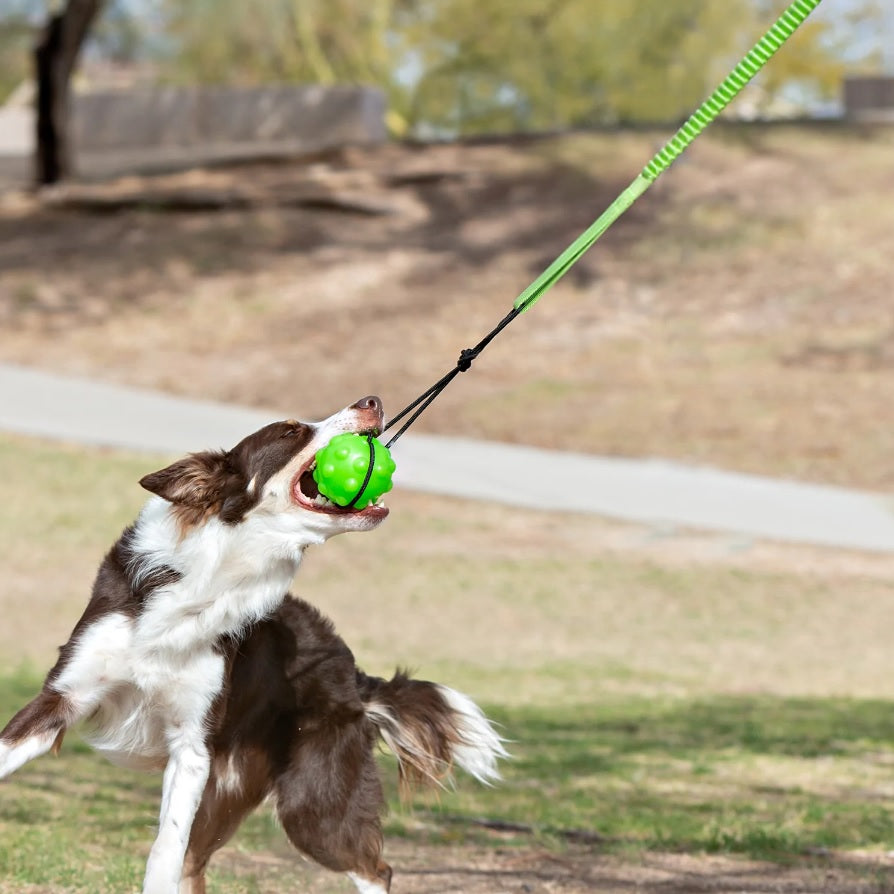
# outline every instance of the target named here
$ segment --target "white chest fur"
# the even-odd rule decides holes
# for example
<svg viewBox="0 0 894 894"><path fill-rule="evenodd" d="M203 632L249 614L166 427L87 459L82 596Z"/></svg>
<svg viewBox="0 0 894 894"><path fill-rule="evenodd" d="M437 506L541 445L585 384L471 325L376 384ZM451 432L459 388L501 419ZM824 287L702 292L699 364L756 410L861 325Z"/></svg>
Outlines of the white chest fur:
<svg viewBox="0 0 894 894"><path fill-rule="evenodd" d="M131 543L132 557L130 571L137 585L163 570L176 572L176 580L152 591L136 616L117 613L101 616L81 634L71 658L54 686L78 702L81 714L90 714L84 738L116 763L145 768L163 767L178 737L201 740L207 727L207 718L222 685L225 662L214 646L222 636L237 634L275 609L287 593L302 553L284 539L281 547L252 521L233 528L212 520L183 537L163 500L152 499L140 515Z"/></svg>
<svg viewBox="0 0 894 894"><path fill-rule="evenodd" d="M138 584L160 570L169 569L179 575L178 581L155 590L137 621L137 638L144 643L162 644L167 649L187 654L228 634L236 634L277 607L288 590L302 556L303 545L297 545L293 532L286 530L279 532L269 516L259 514L234 527L212 519L183 536L165 501L154 499L148 502L137 523L132 544L134 556L131 570Z"/></svg>

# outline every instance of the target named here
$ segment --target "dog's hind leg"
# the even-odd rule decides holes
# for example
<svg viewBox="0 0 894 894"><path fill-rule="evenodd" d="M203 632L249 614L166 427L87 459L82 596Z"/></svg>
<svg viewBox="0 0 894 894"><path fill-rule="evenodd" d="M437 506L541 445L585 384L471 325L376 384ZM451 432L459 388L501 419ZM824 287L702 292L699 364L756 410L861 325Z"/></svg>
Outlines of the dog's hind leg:
<svg viewBox="0 0 894 894"><path fill-rule="evenodd" d="M291 843L300 851L325 867L348 875L362 894L386 894L390 889L391 869L382 859L383 839L380 820L385 806L377 768L372 752L374 739L371 724L363 716L338 726L324 725L316 730L303 728L296 737L298 746L293 753L288 769L278 777L275 783L277 815Z"/></svg>
<svg viewBox="0 0 894 894"><path fill-rule="evenodd" d="M369 877L353 872L346 873L355 885L360 894L387 894L390 890L392 871L389 865L380 861L374 877Z"/></svg>

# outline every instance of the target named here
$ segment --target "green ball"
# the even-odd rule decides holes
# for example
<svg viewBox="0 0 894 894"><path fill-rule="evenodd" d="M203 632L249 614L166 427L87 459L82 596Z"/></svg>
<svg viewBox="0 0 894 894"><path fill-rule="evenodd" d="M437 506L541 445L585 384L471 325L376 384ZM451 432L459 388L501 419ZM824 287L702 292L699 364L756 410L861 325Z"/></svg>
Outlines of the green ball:
<svg viewBox="0 0 894 894"><path fill-rule="evenodd" d="M370 440L368 436L352 433L345 433L336 436L316 454L316 465L313 476L321 494L340 506L347 506L352 503L365 479L370 463ZM354 508L359 510L367 507L392 488L392 476L396 467L387 447L376 438L372 438L373 454L373 466L369 481L354 504Z"/></svg>

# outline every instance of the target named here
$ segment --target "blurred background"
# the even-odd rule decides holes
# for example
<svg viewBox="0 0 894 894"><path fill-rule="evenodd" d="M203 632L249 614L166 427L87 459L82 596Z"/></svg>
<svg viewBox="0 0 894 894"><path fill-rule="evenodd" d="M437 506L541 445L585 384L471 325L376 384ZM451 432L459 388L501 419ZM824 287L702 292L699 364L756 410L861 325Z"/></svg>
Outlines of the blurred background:
<svg viewBox="0 0 894 894"><path fill-rule="evenodd" d="M271 417L320 418L372 392L394 413L432 383L504 316L516 295L610 203L785 7L769 0L157 0L3 0L0 10L0 376L22 369L251 409ZM371 535L339 539L307 559L296 589L331 615L367 671L385 674L398 662L471 693L503 724L516 755L503 786L487 793L473 787L394 811L388 828L402 891L666 891L754 889L783 879L792 891L894 891L892 878L894 549L811 545L736 531L519 506L397 487L388 523ZM833 488L891 516L894 448L894 309L891 272L894 178L894 5L888 0L826 0L729 109L533 310L519 318L419 421L413 432L556 450L518 474L521 492L568 453L727 471ZM10 421L0 438L0 707L12 712L34 689L82 610L100 556L142 504L136 481L171 455L25 434ZM154 809L152 784L103 768L76 745L62 763L35 763L2 790L0 822L0 890L136 891ZM216 891L273 892L298 872L310 891L350 890L297 864L264 814L222 856ZM34 396L39 415L52 421L60 403ZM41 824L52 817L59 845L47 850Z"/></svg>
<svg viewBox="0 0 894 894"><path fill-rule="evenodd" d="M356 394L379 391L392 411L410 401L498 320L517 293L611 201L780 11L773 2L637 2L326 2L37 2L6 0L0 20L0 182L3 186L0 252L1 359L192 395L324 416ZM885 190L890 181L894 12L890 3L836 0L821 6L722 119L549 297L494 345L492 360L445 394L419 424L422 429L621 456L659 456L871 489L890 485L887 436L878 432L876 409L891 394ZM37 181L57 188L33 193Z"/></svg>

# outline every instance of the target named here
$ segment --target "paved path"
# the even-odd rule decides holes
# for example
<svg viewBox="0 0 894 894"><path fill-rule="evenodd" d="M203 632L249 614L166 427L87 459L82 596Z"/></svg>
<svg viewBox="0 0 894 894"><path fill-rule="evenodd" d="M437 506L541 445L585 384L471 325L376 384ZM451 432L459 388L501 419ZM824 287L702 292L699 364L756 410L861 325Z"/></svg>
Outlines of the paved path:
<svg viewBox="0 0 894 894"><path fill-rule="evenodd" d="M409 489L533 508L582 512L657 526L677 526L751 537L894 553L894 497L690 467L665 461L606 458L464 439L407 434L395 446L396 484ZM266 422L297 414L296 408L260 410L176 398L144 390L109 385L0 364L0 430L81 443L176 454L212 447L228 447Z"/></svg>

